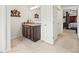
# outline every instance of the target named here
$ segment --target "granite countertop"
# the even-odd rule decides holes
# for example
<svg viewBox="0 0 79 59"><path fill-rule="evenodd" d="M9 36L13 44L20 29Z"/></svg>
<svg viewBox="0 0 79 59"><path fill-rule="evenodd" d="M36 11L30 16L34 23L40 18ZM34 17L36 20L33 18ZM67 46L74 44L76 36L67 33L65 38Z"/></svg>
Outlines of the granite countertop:
<svg viewBox="0 0 79 59"><path fill-rule="evenodd" d="M42 24L38 23L25 23L27 24L23 24L23 25L34 26L38 26Z"/></svg>

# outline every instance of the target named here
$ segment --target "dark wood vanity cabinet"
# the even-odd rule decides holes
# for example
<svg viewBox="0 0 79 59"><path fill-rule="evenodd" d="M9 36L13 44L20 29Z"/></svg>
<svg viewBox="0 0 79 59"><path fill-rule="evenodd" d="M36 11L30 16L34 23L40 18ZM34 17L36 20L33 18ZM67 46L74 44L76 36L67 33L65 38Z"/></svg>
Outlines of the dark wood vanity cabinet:
<svg viewBox="0 0 79 59"><path fill-rule="evenodd" d="M40 32L41 34L40 28L41 30L40 25L34 26L22 25L22 32L23 36L35 42L39 40L40 40Z"/></svg>

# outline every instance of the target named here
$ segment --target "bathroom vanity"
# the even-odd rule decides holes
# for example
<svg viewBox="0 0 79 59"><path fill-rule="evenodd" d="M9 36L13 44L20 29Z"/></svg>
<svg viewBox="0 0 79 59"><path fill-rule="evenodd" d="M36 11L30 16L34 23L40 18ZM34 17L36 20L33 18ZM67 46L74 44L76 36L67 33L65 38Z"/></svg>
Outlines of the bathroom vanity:
<svg viewBox="0 0 79 59"><path fill-rule="evenodd" d="M35 42L39 40L40 40L40 36L41 30L40 32L41 28L41 25L36 23L23 23L22 26L22 32L23 36Z"/></svg>

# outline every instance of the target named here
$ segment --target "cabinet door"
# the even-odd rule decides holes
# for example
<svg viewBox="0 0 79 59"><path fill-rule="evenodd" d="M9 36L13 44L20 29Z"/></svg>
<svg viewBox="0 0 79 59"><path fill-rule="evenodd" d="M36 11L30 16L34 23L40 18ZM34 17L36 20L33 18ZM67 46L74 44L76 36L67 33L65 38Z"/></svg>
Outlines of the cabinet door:
<svg viewBox="0 0 79 59"><path fill-rule="evenodd" d="M40 38L40 27L38 26L35 26L31 27L31 40L35 42L39 40Z"/></svg>
<svg viewBox="0 0 79 59"><path fill-rule="evenodd" d="M25 34L24 34L27 39L28 37L28 27L26 26L25 25L24 30Z"/></svg>
<svg viewBox="0 0 79 59"><path fill-rule="evenodd" d="M25 36L25 29L23 24L22 27L22 35Z"/></svg>
<svg viewBox="0 0 79 59"><path fill-rule="evenodd" d="M34 38L34 42L35 41L39 40L37 38L37 27L36 25L33 29L34 36L33 34Z"/></svg>
<svg viewBox="0 0 79 59"><path fill-rule="evenodd" d="M34 35L33 36L34 41L36 41L40 39L40 26L34 26L33 31Z"/></svg>
<svg viewBox="0 0 79 59"><path fill-rule="evenodd" d="M27 36L30 40L31 36L31 29L29 25L27 28Z"/></svg>
<svg viewBox="0 0 79 59"><path fill-rule="evenodd" d="M34 29L35 28L31 27L31 40L33 41L34 40L34 36L32 35L34 35L33 31L34 33Z"/></svg>
<svg viewBox="0 0 79 59"><path fill-rule="evenodd" d="M40 32L41 34L40 29L41 29L40 26L37 26L35 29L35 34L36 38L35 36L36 40L39 40L40 38Z"/></svg>

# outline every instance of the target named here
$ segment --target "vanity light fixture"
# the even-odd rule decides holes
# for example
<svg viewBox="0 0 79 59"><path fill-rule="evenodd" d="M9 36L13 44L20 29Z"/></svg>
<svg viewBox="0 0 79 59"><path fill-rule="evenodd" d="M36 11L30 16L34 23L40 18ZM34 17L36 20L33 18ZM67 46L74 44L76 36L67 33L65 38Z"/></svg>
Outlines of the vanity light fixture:
<svg viewBox="0 0 79 59"><path fill-rule="evenodd" d="M29 9L31 10L33 10L40 7L38 6L34 6Z"/></svg>

